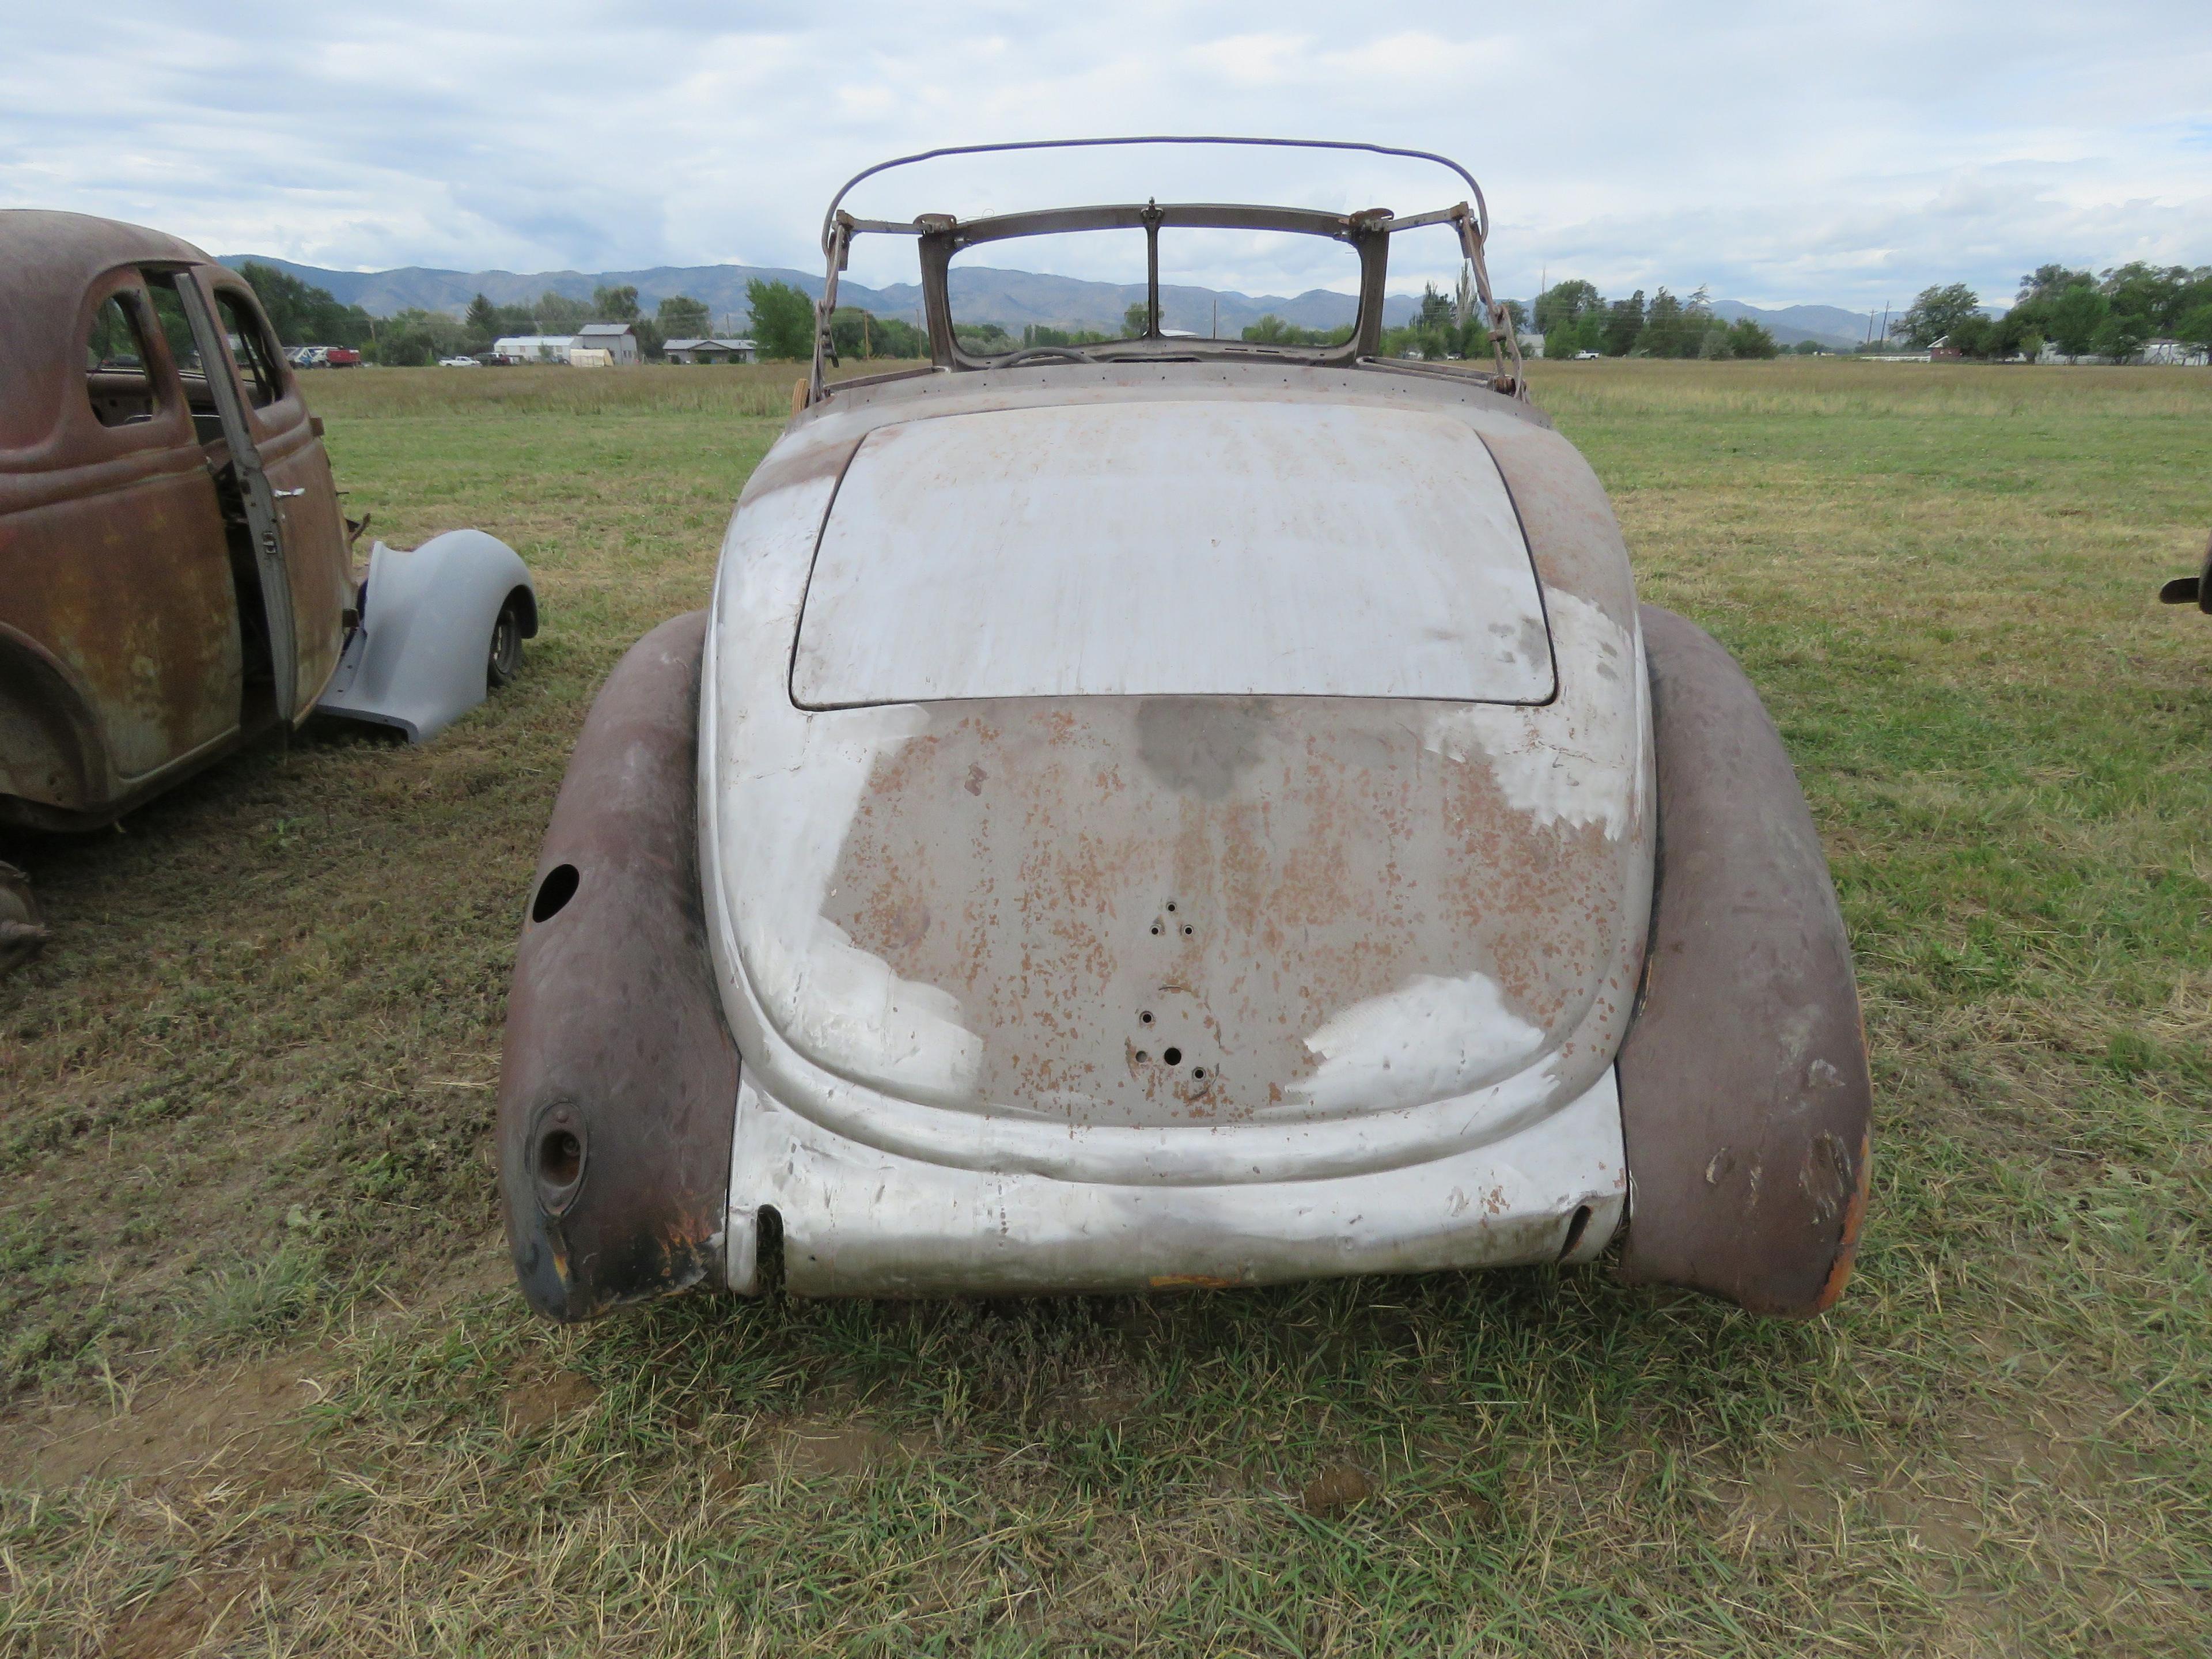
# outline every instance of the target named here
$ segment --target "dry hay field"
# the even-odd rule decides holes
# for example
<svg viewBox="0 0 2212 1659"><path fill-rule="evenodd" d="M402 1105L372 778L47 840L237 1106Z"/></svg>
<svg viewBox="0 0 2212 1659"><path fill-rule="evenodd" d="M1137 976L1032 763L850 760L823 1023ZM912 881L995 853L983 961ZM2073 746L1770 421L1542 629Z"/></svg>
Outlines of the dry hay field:
<svg viewBox="0 0 2212 1659"><path fill-rule="evenodd" d="M514 542L541 580L546 622L518 684L423 750L331 726L251 750L95 838L0 848L37 873L57 943L0 991L0 1654L2185 1654L2212 1644L2212 621L2153 602L2160 579L2192 568L2212 520L2212 373L1803 362L1535 365L1536 391L1611 487L1648 597L1688 612L1741 656L1786 734L1827 843L1858 956L1877 1085L1875 1188L1856 1279L1829 1317L1793 1325L1557 1270L1363 1279L1266 1291L1006 1303L673 1303L570 1330L526 1316L497 1244L489 1136L505 983L536 844L592 691L631 639L704 597L728 507L787 411L792 370L385 371L313 377L341 483L394 541L477 524Z"/></svg>

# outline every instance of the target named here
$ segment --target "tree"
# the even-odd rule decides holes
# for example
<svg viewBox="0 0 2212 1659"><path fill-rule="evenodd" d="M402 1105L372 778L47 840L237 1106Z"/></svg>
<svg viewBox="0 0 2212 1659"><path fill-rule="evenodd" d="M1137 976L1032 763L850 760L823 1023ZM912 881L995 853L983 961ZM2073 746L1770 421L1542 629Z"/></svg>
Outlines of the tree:
<svg viewBox="0 0 2212 1659"><path fill-rule="evenodd" d="M1925 349L1952 333L1964 318L1978 313L1979 296L1965 283L1923 289L1899 321L1899 329L1907 342L1915 348Z"/></svg>
<svg viewBox="0 0 2212 1659"><path fill-rule="evenodd" d="M2090 272L2073 270L2062 264L2053 263L2042 265L2021 277L2015 303L2021 304L2053 298L2068 287L2094 284L2095 279Z"/></svg>
<svg viewBox="0 0 2212 1659"><path fill-rule="evenodd" d="M747 282L747 296L751 313L751 331L758 355L764 359L797 359L813 356L814 306L806 295L790 284L753 278Z"/></svg>
<svg viewBox="0 0 2212 1659"><path fill-rule="evenodd" d="M468 323L443 312L409 308L386 320L373 349L376 361L388 366L425 366L443 357L462 355L468 343Z"/></svg>
<svg viewBox="0 0 2212 1659"><path fill-rule="evenodd" d="M328 291L259 261L246 261L239 273L251 285L282 345L317 343L358 346L369 342L374 333L368 315L361 307L343 305Z"/></svg>
<svg viewBox="0 0 2212 1659"><path fill-rule="evenodd" d="M1643 348L1653 357L1674 357L1686 355L1684 348L1686 329L1684 310L1680 301L1663 286L1657 289L1647 311L1641 338Z"/></svg>
<svg viewBox="0 0 2212 1659"><path fill-rule="evenodd" d="M2092 339L2095 354L2124 363L2137 356L2150 332L2145 318L2114 309L2098 327Z"/></svg>
<svg viewBox="0 0 2212 1659"><path fill-rule="evenodd" d="M2173 331L2177 337L2191 344L2212 349L2212 299L2179 317Z"/></svg>
<svg viewBox="0 0 2212 1659"><path fill-rule="evenodd" d="M702 337L708 334L711 325L711 313L704 302L690 297L678 295L664 297L656 308L656 320L664 338Z"/></svg>
<svg viewBox="0 0 2212 1659"><path fill-rule="evenodd" d="M586 322L592 319L592 309L582 301L549 289L541 295L534 309L532 331L550 334L572 334Z"/></svg>
<svg viewBox="0 0 2212 1659"><path fill-rule="evenodd" d="M2095 287L2072 284L2048 302L2048 336L2061 352L2069 356L2087 356L2094 350L2097 333L2110 314L2110 302Z"/></svg>
<svg viewBox="0 0 2212 1659"><path fill-rule="evenodd" d="M486 349L502 333L500 310L482 293L478 293L471 302L464 319L470 339L477 350Z"/></svg>
<svg viewBox="0 0 2212 1659"><path fill-rule="evenodd" d="M1975 311L1959 319L1948 333L1949 343L1965 357L1984 361L2002 352L2002 334L1995 322Z"/></svg>
<svg viewBox="0 0 2212 1659"><path fill-rule="evenodd" d="M1122 338L1142 338L1150 328L1150 311L1148 301L1139 301L1130 304L1126 310L1122 325Z"/></svg>
<svg viewBox="0 0 2212 1659"><path fill-rule="evenodd" d="M1608 309L1603 331L1603 349L1608 356L1620 357L1628 356L1635 348L1644 328L1644 294L1639 288L1629 299L1614 301Z"/></svg>
<svg viewBox="0 0 2212 1659"><path fill-rule="evenodd" d="M1819 355L1822 349L1818 342L1806 338L1796 343L1788 349L1790 354L1802 356Z"/></svg>
<svg viewBox="0 0 2212 1659"><path fill-rule="evenodd" d="M1754 319L1745 317L1730 325L1727 331L1727 341L1731 356L1741 359L1771 359L1777 356L1779 349L1771 332Z"/></svg>
<svg viewBox="0 0 2212 1659"><path fill-rule="evenodd" d="M641 314L638 301L638 289L633 285L597 287L594 290L592 304L592 319L609 322L636 322Z"/></svg>
<svg viewBox="0 0 2212 1659"><path fill-rule="evenodd" d="M1538 295L1534 307L1535 329L1548 337L1559 328L1577 325L1586 316L1603 310L1604 300L1592 283L1574 278L1553 286Z"/></svg>

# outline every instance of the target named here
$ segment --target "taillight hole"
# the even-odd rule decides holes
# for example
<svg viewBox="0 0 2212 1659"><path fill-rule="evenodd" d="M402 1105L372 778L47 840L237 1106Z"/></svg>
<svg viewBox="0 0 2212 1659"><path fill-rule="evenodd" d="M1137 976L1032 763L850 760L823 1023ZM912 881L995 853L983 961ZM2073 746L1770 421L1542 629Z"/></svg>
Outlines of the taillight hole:
<svg viewBox="0 0 2212 1659"><path fill-rule="evenodd" d="M531 908L532 921L542 924L558 914L575 895L580 884L580 873L573 864L562 863L548 872L538 890Z"/></svg>
<svg viewBox="0 0 2212 1659"><path fill-rule="evenodd" d="M550 1188L558 1190L572 1187L580 1177L583 1151L578 1136L568 1128L553 1128L543 1134L539 1144L538 1164L540 1181Z"/></svg>
<svg viewBox="0 0 2212 1659"><path fill-rule="evenodd" d="M1182 1055L1180 1048L1176 1047L1169 1047L1163 1051L1162 1058L1166 1064L1171 1066L1181 1064Z"/></svg>

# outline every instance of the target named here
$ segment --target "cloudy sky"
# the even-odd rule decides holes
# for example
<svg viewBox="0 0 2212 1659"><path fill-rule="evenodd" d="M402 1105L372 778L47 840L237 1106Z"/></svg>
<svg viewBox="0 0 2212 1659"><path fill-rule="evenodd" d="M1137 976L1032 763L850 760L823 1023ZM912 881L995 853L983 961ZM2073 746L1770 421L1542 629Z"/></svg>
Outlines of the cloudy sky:
<svg viewBox="0 0 2212 1659"><path fill-rule="evenodd" d="M592 270L723 262L812 266L823 204L844 177L884 155L939 144L1128 132L1229 132L1346 137L1442 150L1468 163L1488 192L1498 289L1527 295L1540 276L1583 275L1611 295L1664 283L1757 303L1901 304L1927 283L1962 279L2000 301L2033 264L2212 263L2212 6L2204 0L1933 0L1652 5L1589 0L1571 9L1175 4L943 4L453 3L143 5L115 0L99 9L12 5L0 72L0 204L64 207L161 226L220 253L266 252L323 266ZM1413 210L1457 199L1454 180L1416 169L1264 158L1244 171L1158 152L994 170L947 163L897 185L878 180L859 205L887 215L1187 191ZM1251 288L1330 275L1287 269L1215 273ZM896 276L887 251L854 275Z"/></svg>

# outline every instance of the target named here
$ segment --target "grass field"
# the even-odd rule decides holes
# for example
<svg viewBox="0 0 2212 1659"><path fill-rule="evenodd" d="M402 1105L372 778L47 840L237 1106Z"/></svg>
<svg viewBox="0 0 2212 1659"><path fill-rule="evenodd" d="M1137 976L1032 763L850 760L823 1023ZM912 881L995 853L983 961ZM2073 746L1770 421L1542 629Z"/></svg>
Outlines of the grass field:
<svg viewBox="0 0 2212 1659"><path fill-rule="evenodd" d="M1877 1085L1875 1191L1856 1279L1833 1314L1800 1326L1557 1271L1347 1281L1275 1291L983 1304L676 1303L567 1332L526 1316L497 1247L488 1134L507 973L537 842L592 690L630 639L705 597L728 507L788 408L788 369L317 375L339 481L395 542L470 523L512 540L538 573L547 623L515 686L422 750L333 728L242 755L95 839L0 847L37 874L57 943L0 994L0 1654L2194 1654L2212 1638L2212 620L2153 603L2157 581L2194 567L2212 523L2212 373L1817 363L1537 365L1535 389L1611 487L1647 597L1687 611L1740 653L1784 730L1826 838L1856 951Z"/></svg>

